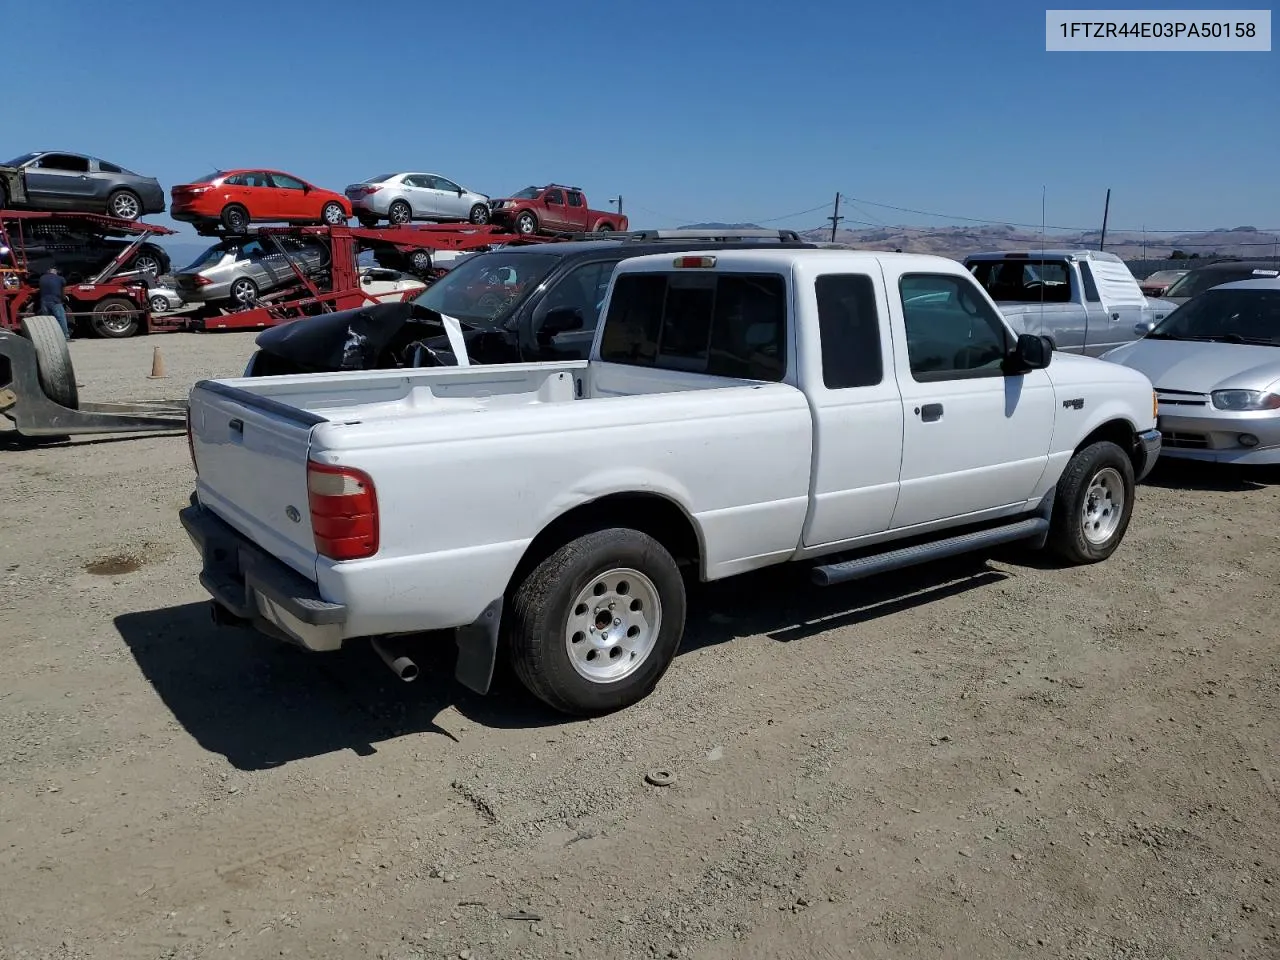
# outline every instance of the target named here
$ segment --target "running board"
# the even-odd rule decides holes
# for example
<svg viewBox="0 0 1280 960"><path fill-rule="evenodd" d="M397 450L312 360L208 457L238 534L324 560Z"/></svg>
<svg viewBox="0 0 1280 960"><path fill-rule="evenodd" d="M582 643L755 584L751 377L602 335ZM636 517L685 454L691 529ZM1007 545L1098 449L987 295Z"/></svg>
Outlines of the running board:
<svg viewBox="0 0 1280 960"><path fill-rule="evenodd" d="M1048 518L1037 516L1006 525L856 559L814 567L811 578L817 585L828 586L874 575L889 571L962 554L1002 544L1041 536L1047 533L1049 526Z"/></svg>

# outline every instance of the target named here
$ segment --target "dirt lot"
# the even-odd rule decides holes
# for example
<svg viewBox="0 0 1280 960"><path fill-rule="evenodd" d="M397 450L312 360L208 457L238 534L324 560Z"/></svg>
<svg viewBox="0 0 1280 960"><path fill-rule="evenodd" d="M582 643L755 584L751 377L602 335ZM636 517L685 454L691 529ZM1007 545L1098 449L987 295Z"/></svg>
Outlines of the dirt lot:
<svg viewBox="0 0 1280 960"><path fill-rule="evenodd" d="M779 572L706 588L695 600L685 650L649 701L608 719L565 723L511 687L488 699L467 694L448 680L449 650L439 653L439 675L401 685L367 648L316 658L210 622L194 555L175 519L193 480L184 440L177 436L0 452L0 657L0 958L461 957L1127 958L1280 957L1280 824L1277 812L1280 740L1280 485L1205 471L1162 471L1143 489L1127 542L1110 562L1085 569L1045 569L1016 554L822 591ZM181 395L196 376L237 374L251 348L252 335L181 336L72 345L86 398ZM162 347L170 380L146 380L155 345ZM643 775L660 766L675 772L672 786L648 786Z"/></svg>

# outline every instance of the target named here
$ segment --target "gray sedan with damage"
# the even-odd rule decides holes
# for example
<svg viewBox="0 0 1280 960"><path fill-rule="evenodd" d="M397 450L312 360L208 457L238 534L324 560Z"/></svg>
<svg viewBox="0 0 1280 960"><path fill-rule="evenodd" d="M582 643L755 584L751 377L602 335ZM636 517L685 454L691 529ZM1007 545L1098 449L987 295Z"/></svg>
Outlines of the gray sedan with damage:
<svg viewBox="0 0 1280 960"><path fill-rule="evenodd" d="M1246 465L1280 464L1280 279L1238 281L1217 286L1191 299L1154 327L1144 338L1106 353L1103 359L1125 365L1146 375L1155 387L1159 403L1158 427L1163 436L1162 456Z"/></svg>

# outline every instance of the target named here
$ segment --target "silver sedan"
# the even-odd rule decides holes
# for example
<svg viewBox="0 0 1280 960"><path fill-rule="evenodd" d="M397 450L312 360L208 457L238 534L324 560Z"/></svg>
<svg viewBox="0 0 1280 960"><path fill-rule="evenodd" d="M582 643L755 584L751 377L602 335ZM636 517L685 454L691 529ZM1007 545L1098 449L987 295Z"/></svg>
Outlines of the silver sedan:
<svg viewBox="0 0 1280 960"><path fill-rule="evenodd" d="M384 218L394 225L405 224L415 220L466 222L485 225L490 219L489 197L469 190L446 178L434 174L406 172L379 175L346 187L345 194L352 204L354 213L363 225L370 226Z"/></svg>
<svg viewBox="0 0 1280 960"><path fill-rule="evenodd" d="M1246 465L1280 465L1280 279L1236 281L1217 286L1185 302L1139 340L1103 354L1103 358L1138 370L1152 380L1158 399L1158 425L1163 437L1162 456Z"/></svg>

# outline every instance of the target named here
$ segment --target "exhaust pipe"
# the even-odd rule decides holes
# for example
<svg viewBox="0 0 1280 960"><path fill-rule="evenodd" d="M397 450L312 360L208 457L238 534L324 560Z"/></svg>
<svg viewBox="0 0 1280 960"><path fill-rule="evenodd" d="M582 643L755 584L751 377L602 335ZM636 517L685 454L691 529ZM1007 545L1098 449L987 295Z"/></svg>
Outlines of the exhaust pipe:
<svg viewBox="0 0 1280 960"><path fill-rule="evenodd" d="M418 676L420 671L415 661L401 651L391 649L382 641L374 638L371 643L374 650L387 666L404 682L413 682Z"/></svg>

